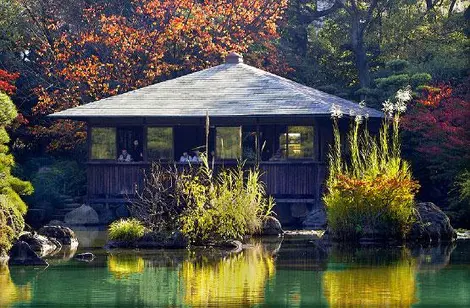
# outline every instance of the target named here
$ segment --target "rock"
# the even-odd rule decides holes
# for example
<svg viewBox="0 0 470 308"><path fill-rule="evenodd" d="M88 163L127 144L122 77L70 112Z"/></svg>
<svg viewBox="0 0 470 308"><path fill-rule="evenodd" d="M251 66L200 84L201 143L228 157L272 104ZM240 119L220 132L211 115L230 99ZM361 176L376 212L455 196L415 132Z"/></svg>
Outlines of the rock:
<svg viewBox="0 0 470 308"><path fill-rule="evenodd" d="M66 223L62 221L58 220L52 220L46 225L53 226L66 226Z"/></svg>
<svg viewBox="0 0 470 308"><path fill-rule="evenodd" d="M87 252L86 253L82 253L75 255L75 259L79 261L90 262L94 260L95 256L93 253Z"/></svg>
<svg viewBox="0 0 470 308"><path fill-rule="evenodd" d="M119 248L144 248L148 249L155 248L166 248L173 249L186 248L189 243L187 239L183 236L181 232L177 231L170 234L167 234L155 232L149 232L145 233L143 237L137 240L133 241L109 241L105 246L106 249Z"/></svg>
<svg viewBox="0 0 470 308"><path fill-rule="evenodd" d="M28 243L21 241L17 241L13 246L10 251L9 256L10 256L8 264L11 265L23 265L44 266L48 266L48 263L39 257L36 252L33 251Z"/></svg>
<svg viewBox="0 0 470 308"><path fill-rule="evenodd" d="M88 225L99 224L99 219L98 215L95 210L91 207L87 205L83 204L82 206L66 214L64 219L65 223L72 225Z"/></svg>
<svg viewBox="0 0 470 308"><path fill-rule="evenodd" d="M436 243L441 241L446 242L453 241L457 238L457 234L451 225L448 217L441 209L431 202L423 202L416 205L417 210L416 221L413 225L411 230L407 238L410 241L427 242Z"/></svg>
<svg viewBox="0 0 470 308"><path fill-rule="evenodd" d="M217 247L230 250L230 252L239 252L243 250L243 245L240 241L236 240L229 240L225 241L219 242L213 245L216 247Z"/></svg>
<svg viewBox="0 0 470 308"><path fill-rule="evenodd" d="M313 229L317 230L322 229L322 230L326 229L327 223L327 217L326 212L324 208L319 208L321 209L313 209L308 215L306 219L302 223L304 228Z"/></svg>
<svg viewBox="0 0 470 308"><path fill-rule="evenodd" d="M42 235L36 233L24 232L19 238L19 240L28 244L30 248L34 251L41 257L48 255L56 251L56 250L60 250L61 246L60 243L53 241Z"/></svg>
<svg viewBox="0 0 470 308"><path fill-rule="evenodd" d="M309 213L308 209L305 203L292 203L290 207L291 212L291 216L295 218L305 218Z"/></svg>
<svg viewBox="0 0 470 308"><path fill-rule="evenodd" d="M470 240L470 231L468 230L458 230L457 233L457 239L460 240Z"/></svg>
<svg viewBox="0 0 470 308"><path fill-rule="evenodd" d="M62 244L62 245L67 246L77 247L78 245L78 240L74 232L74 231L67 227L61 226L48 225L43 227L37 232L40 234L45 236L49 238L52 238L56 240Z"/></svg>
<svg viewBox="0 0 470 308"><path fill-rule="evenodd" d="M269 216L263 221L262 226L259 235L279 235L284 233L284 232L280 223L279 220L274 217L270 216Z"/></svg>

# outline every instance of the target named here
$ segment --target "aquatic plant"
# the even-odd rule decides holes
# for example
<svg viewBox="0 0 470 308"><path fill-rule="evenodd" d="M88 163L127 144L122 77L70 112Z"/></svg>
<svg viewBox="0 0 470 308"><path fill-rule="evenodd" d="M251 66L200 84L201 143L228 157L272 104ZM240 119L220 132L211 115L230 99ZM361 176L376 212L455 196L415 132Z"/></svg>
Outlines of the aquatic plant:
<svg viewBox="0 0 470 308"><path fill-rule="evenodd" d="M132 241L136 240L140 238L144 235L145 231L145 227L142 222L134 218L128 219L123 219L113 222L109 227L109 231L108 235L111 240L124 241Z"/></svg>
<svg viewBox="0 0 470 308"><path fill-rule="evenodd" d="M323 198L327 211L328 223L335 238L340 239L357 239L365 234L396 238L404 238L410 229L413 221L414 197L419 187L418 183L413 179L409 164L401 158L401 152L399 138L399 130L400 114L406 110L406 104L411 98L411 89L405 89L397 92L394 102L388 100L383 104L384 108L385 118L382 123L378 136L371 135L367 126L367 114L357 114L353 119L347 139L349 147L349 158L346 160L342 148L338 120L343 113L336 107L332 109L334 143L330 149L329 158L329 174L326 184L327 191Z"/></svg>

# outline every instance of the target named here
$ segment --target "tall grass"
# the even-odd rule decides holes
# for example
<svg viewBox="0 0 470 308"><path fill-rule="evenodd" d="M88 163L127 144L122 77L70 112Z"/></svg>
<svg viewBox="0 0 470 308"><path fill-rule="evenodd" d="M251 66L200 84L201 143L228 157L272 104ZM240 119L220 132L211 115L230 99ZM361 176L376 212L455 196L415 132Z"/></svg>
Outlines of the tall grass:
<svg viewBox="0 0 470 308"><path fill-rule="evenodd" d="M334 237L338 239L357 239L365 236L395 238L404 238L410 229L413 222L414 197L419 187L418 183L413 180L409 164L401 158L401 152L399 138L399 129L400 113L404 111L403 93L398 93L396 105L389 102L384 103L384 109L386 116L382 123L378 136L372 136L363 117L359 115L353 119L347 138L350 152L347 161L342 150L338 119L341 115L336 109L333 120L334 143L330 149L329 158L329 175L326 183L327 191L323 199L327 210L328 223Z"/></svg>
<svg viewBox="0 0 470 308"><path fill-rule="evenodd" d="M145 230L145 226L138 220L134 218L129 219L123 219L113 222L109 227L109 233L108 235L111 240L124 241L132 241L136 240L140 238L144 235Z"/></svg>
<svg viewBox="0 0 470 308"><path fill-rule="evenodd" d="M263 219L271 213L274 203L272 197L266 197L265 186L261 179L260 171L256 168L244 170L244 165L241 161L236 168L222 170L214 176L214 170L210 167L206 156L202 157L203 164L198 169L196 175L181 183L184 194L185 209L180 217L181 230L192 242L201 243L213 240L237 239L247 234L254 234L259 230Z"/></svg>

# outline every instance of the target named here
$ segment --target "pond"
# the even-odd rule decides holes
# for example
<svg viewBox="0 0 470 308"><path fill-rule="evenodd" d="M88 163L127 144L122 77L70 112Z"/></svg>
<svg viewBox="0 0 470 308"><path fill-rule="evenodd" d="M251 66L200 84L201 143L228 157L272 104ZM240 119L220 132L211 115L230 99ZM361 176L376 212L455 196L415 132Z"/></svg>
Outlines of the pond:
<svg viewBox="0 0 470 308"><path fill-rule="evenodd" d="M98 257L92 262L88 263L73 260L73 253L63 253L48 260L50 266L46 268L16 267L0 267L0 307L51 307L82 306L196 307L201 306L288 307L385 306L393 307L458 306L470 306L470 241L461 241L454 245L424 249L396 247L387 248L371 247L365 248L323 247L316 241L306 238L293 238L252 240L248 248L240 253L230 253L212 249L200 250L120 251L107 252L101 249L105 239L101 231L83 232L78 233L83 245L78 252L91 251Z"/></svg>

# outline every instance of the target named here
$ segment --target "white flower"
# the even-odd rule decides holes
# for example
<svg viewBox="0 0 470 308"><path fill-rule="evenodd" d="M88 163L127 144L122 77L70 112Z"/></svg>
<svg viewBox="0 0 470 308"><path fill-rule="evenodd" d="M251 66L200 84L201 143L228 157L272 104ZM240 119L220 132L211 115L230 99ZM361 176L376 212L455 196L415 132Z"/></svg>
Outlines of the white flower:
<svg viewBox="0 0 470 308"><path fill-rule="evenodd" d="M366 120L368 119L370 115L369 115L368 111L367 114L366 112L364 116Z"/></svg>
<svg viewBox="0 0 470 308"><path fill-rule="evenodd" d="M359 102L359 107L362 109L366 107L366 102L363 100Z"/></svg>
<svg viewBox="0 0 470 308"><path fill-rule="evenodd" d="M387 100L383 103L383 107L382 109L384 112L390 116L392 116L395 108L394 104L389 100Z"/></svg>
<svg viewBox="0 0 470 308"><path fill-rule="evenodd" d="M343 113L338 105L334 104L333 104L330 110L331 116L333 118L341 118L343 115Z"/></svg>
<svg viewBox="0 0 470 308"><path fill-rule="evenodd" d="M354 117L355 115L355 111L352 109L349 110L349 115L350 117Z"/></svg>
<svg viewBox="0 0 470 308"><path fill-rule="evenodd" d="M407 108L406 103L407 102L402 101L398 101L395 105L395 109L398 113L402 113L406 111Z"/></svg>
<svg viewBox="0 0 470 308"><path fill-rule="evenodd" d="M363 122L363 116L359 114L357 116L356 114L355 121L360 124L361 123Z"/></svg>
<svg viewBox="0 0 470 308"><path fill-rule="evenodd" d="M405 103L411 100L412 98L412 93L411 88L412 87L408 86L407 87L403 89L399 89L396 94L395 97L399 102L405 102Z"/></svg>

